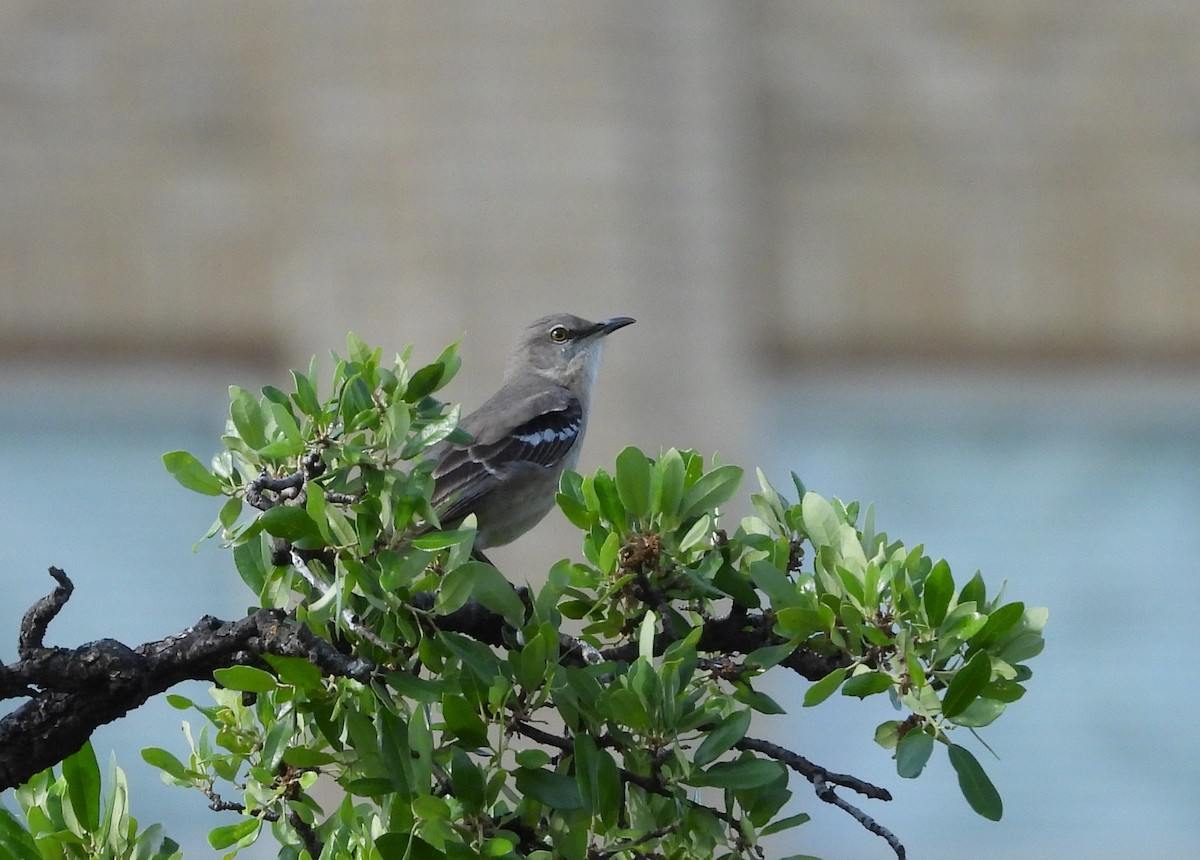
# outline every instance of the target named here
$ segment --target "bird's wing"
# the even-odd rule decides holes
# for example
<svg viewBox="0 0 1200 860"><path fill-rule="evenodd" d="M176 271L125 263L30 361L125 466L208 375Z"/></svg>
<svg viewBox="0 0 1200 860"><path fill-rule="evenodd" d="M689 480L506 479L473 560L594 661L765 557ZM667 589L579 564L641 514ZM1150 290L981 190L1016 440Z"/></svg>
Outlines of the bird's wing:
<svg viewBox="0 0 1200 860"><path fill-rule="evenodd" d="M508 421L487 420L501 413L486 404L462 421L463 428L477 437L474 442L461 446L444 444L430 451L430 455L439 461L433 471L435 485L432 500L442 522L451 523L472 511L478 499L488 493L513 469L525 465L551 466L561 461L576 443L583 430L583 413L580 401L563 388L540 393L524 401L521 410Z"/></svg>

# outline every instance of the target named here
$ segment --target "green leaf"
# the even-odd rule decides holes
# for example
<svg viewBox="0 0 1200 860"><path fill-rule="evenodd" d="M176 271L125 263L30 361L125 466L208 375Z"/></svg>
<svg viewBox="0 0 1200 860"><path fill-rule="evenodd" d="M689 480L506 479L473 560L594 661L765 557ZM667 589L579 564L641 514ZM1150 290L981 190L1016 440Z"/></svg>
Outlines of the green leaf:
<svg viewBox="0 0 1200 860"><path fill-rule="evenodd" d="M1004 813L1001 797L973 754L961 746L951 744L948 748L949 759L957 775L961 791L973 810L983 817L993 821L999 821Z"/></svg>
<svg viewBox="0 0 1200 860"><path fill-rule="evenodd" d="M374 846L381 860L446 860L447 856L445 852L434 847L424 840L414 834L390 832L379 835L374 840ZM369 857L374 855L364 854Z"/></svg>
<svg viewBox="0 0 1200 860"><path fill-rule="evenodd" d="M436 531L427 533L414 538L411 543L415 548L427 550L437 550L459 545L469 540L473 540L478 530L471 528L446 531Z"/></svg>
<svg viewBox="0 0 1200 860"><path fill-rule="evenodd" d="M745 736L750 724L751 718L751 710L738 710L726 717L710 730L693 757L693 764L702 766L714 760L726 752Z"/></svg>
<svg viewBox="0 0 1200 860"><path fill-rule="evenodd" d="M694 775L694 784L722 788L738 790L752 789L767 785L786 772L783 765L779 762L751 757L746 757L735 761L715 763L706 770Z"/></svg>
<svg viewBox="0 0 1200 860"><path fill-rule="evenodd" d="M241 439L252 449L259 450L267 444L265 432L265 421L260 405L250 392L237 386L230 386L229 391L231 399L230 414L233 425Z"/></svg>
<svg viewBox="0 0 1200 860"><path fill-rule="evenodd" d="M474 707L462 696L446 694L442 698L442 712L447 731L460 739L467 747L474 748L487 747L488 741L486 725Z"/></svg>
<svg viewBox="0 0 1200 860"><path fill-rule="evenodd" d="M765 560L757 560L750 565L749 576L758 588L767 596L771 606L777 613L784 608L794 605L798 599L796 584L782 571L773 564Z"/></svg>
<svg viewBox="0 0 1200 860"><path fill-rule="evenodd" d="M295 383L296 393L291 397L302 413L312 418L316 418L321 413L320 404L313 381L308 377L296 370L292 370L291 374Z"/></svg>
<svg viewBox="0 0 1200 860"><path fill-rule="evenodd" d="M218 520L225 529L231 528L236 522L242 510L242 499L235 497L231 497L223 504L218 516Z"/></svg>
<svg viewBox="0 0 1200 860"><path fill-rule="evenodd" d="M846 675L846 668L839 668L834 670L808 688L804 696L803 707L812 707L828 699L841 685Z"/></svg>
<svg viewBox="0 0 1200 860"><path fill-rule="evenodd" d="M290 747L283 752L282 760L289 765L299 768L312 768L321 767L336 761L336 757L330 752L310 749L305 747Z"/></svg>
<svg viewBox="0 0 1200 860"><path fill-rule="evenodd" d="M533 798L548 807L558 810L570 810L583 808L583 801L576 782L571 776L542 769L528 769L522 768L517 771L515 780L517 788L521 793Z"/></svg>
<svg viewBox="0 0 1200 860"><path fill-rule="evenodd" d="M931 626L935 628L944 620L954 589L954 585L949 564L943 560L939 560L925 579L923 591L923 600L927 617Z"/></svg>
<svg viewBox="0 0 1200 860"><path fill-rule="evenodd" d="M620 500L626 511L635 518L643 520L649 516L651 504L651 463L643 452L637 448L630 446L621 451L615 461L615 483Z"/></svg>
<svg viewBox="0 0 1200 860"><path fill-rule="evenodd" d="M264 556L264 545L262 535L233 547L234 564L240 576L253 593L260 594L266 581L267 569L267 562Z"/></svg>
<svg viewBox="0 0 1200 860"><path fill-rule="evenodd" d="M801 515L805 531L815 549L837 544L840 524L831 503L815 492L806 492L801 501Z"/></svg>
<svg viewBox="0 0 1200 860"><path fill-rule="evenodd" d="M757 712L769 715L776 715L786 713L786 710L771 697L765 693L754 690L744 683L738 683L732 693L735 700L749 706Z"/></svg>
<svg viewBox="0 0 1200 860"><path fill-rule="evenodd" d="M411 428L413 415L413 408L403 400L397 399L388 404L385 414L385 422L386 438L391 440L394 446L408 434Z"/></svg>
<svg viewBox="0 0 1200 860"><path fill-rule="evenodd" d="M880 724L876 729L874 735L874 739L876 743L885 749L893 749L897 746L899 739L899 731L901 726L901 722L896 720L890 720Z"/></svg>
<svg viewBox="0 0 1200 860"><path fill-rule="evenodd" d="M852 676L842 686L842 695L863 698L886 691L892 687L893 681L891 676L881 672L869 671Z"/></svg>
<svg viewBox="0 0 1200 860"><path fill-rule="evenodd" d="M639 629L639 658L648 661L652 660L654 653L654 642L657 618L656 613L652 610L648 610L643 617Z"/></svg>
<svg viewBox="0 0 1200 860"><path fill-rule="evenodd" d="M509 622L518 627L524 622L525 607L514 588L495 567L490 564L472 559L451 571L444 577L438 595L438 611L445 615L462 606L472 597L487 608L504 616Z"/></svg>
<svg viewBox="0 0 1200 860"><path fill-rule="evenodd" d="M0 804L0 849L4 849L4 855L12 860L42 860L42 856L38 851L32 835L20 823L4 806Z"/></svg>
<svg viewBox="0 0 1200 860"><path fill-rule="evenodd" d="M978 697L965 709L951 719L956 725L974 728L983 727L992 723L1003 713L1006 707L1006 703L997 699Z"/></svg>
<svg viewBox="0 0 1200 860"><path fill-rule="evenodd" d="M354 332L348 332L346 341L347 353L352 361L361 364L370 362L372 355L372 351L360 335Z"/></svg>
<svg viewBox="0 0 1200 860"><path fill-rule="evenodd" d="M483 857L505 857L509 856L517 844L509 838L501 836L492 836L484 841L481 852ZM468 848L468 853L465 852L461 860L473 860L475 855L470 853ZM460 858L455 858L455 860L460 860Z"/></svg>
<svg viewBox="0 0 1200 860"><path fill-rule="evenodd" d="M655 484L658 496L653 502L654 509L658 511L666 522L676 519L682 499L685 483L685 467L682 456L678 450L670 449L663 455L657 467L661 472L660 478Z"/></svg>
<svg viewBox="0 0 1200 860"><path fill-rule="evenodd" d="M545 625L534 635L528 638L523 647L518 651L510 651L510 660L516 667L515 677L518 683L527 690L533 690L542 686L552 671L556 661L552 655L557 653L558 646L557 635L551 626Z"/></svg>
<svg viewBox="0 0 1200 860"><path fill-rule="evenodd" d="M599 782L599 750L594 740L586 733L576 733L573 740L573 766L576 782L583 804L583 808L594 814L599 810L600 789Z"/></svg>
<svg viewBox="0 0 1200 860"><path fill-rule="evenodd" d="M745 664L753 665L764 671L774 667L793 654L797 649L797 643L794 639L779 644L760 647L746 655Z"/></svg>
<svg viewBox="0 0 1200 860"><path fill-rule="evenodd" d="M213 679L224 688L246 692L265 693L274 690L278 685L277 680L269 673L254 666L232 666L213 670Z"/></svg>
<svg viewBox="0 0 1200 860"><path fill-rule="evenodd" d="M718 569L712 580L713 585L732 598L738 604L745 607L756 608L762 605L757 592L746 577L729 564L722 564Z"/></svg>
<svg viewBox="0 0 1200 860"><path fill-rule="evenodd" d="M949 683L942 705L943 714L948 718L952 718L966 709L983 690L991 678L991 659L986 651L978 651L965 665L959 668Z"/></svg>
<svg viewBox="0 0 1200 860"><path fill-rule="evenodd" d="M715 509L731 498L737 490L743 475L742 468L732 465L722 465L703 475L688 488L680 505L679 516L684 520Z"/></svg>
<svg viewBox="0 0 1200 860"><path fill-rule="evenodd" d="M218 850L230 847L256 831L262 822L257 818L248 818L242 821L232 824L215 828L208 834L208 841L211 847Z"/></svg>
<svg viewBox="0 0 1200 860"><path fill-rule="evenodd" d="M760 836L767 836L807 823L812 817L807 813L799 813L783 819L774 821L760 831ZM804 860L806 859L798 856L793 856L792 860Z"/></svg>
<svg viewBox="0 0 1200 860"><path fill-rule="evenodd" d="M639 732L645 731L648 726L648 717L645 706L641 702L633 691L626 689L616 689L604 696L605 715L617 723Z"/></svg>
<svg viewBox="0 0 1200 860"><path fill-rule="evenodd" d="M434 743L433 734L427 721L426 709L415 708L408 725L408 736L409 758L407 763L411 770L412 785L427 786L432 776L433 761L432 754Z"/></svg>
<svg viewBox="0 0 1200 860"><path fill-rule="evenodd" d="M437 386L438 389L444 387L454 378L461 366L462 361L458 353L459 342L457 341L445 347L436 359L436 363L442 365L443 372Z"/></svg>
<svg viewBox="0 0 1200 860"><path fill-rule="evenodd" d="M263 452L265 456L284 457L298 456L303 450L304 444L296 420L290 408L272 401L267 408L268 424L273 438L273 443L264 447Z"/></svg>
<svg viewBox="0 0 1200 860"><path fill-rule="evenodd" d="M452 435L458 428L458 424L460 413L460 407L456 404L443 417L431 421L415 433L404 446L401 452L401 459L411 459L435 444Z"/></svg>
<svg viewBox="0 0 1200 860"><path fill-rule="evenodd" d="M306 658L264 654L263 658L277 673L280 681L300 689L314 690L321 686L322 674L321 670Z"/></svg>
<svg viewBox="0 0 1200 860"><path fill-rule="evenodd" d="M62 775L67 784L67 795L76 819L89 833L95 833L99 829L101 798L101 777L95 754L90 742L85 742L80 749L62 761Z"/></svg>
<svg viewBox="0 0 1200 860"><path fill-rule="evenodd" d="M920 730L911 730L905 734L898 743L895 756L897 772L900 777L909 779L918 777L927 763L932 753L934 745L934 739L932 735Z"/></svg>
<svg viewBox="0 0 1200 860"><path fill-rule="evenodd" d="M268 509L260 517L263 529L272 535L294 543L301 541L314 542L319 546L324 544L319 528L304 509L282 504Z"/></svg>
<svg viewBox="0 0 1200 860"><path fill-rule="evenodd" d="M595 494L601 516L610 523L619 531L624 532L627 518L616 484L612 477L602 470L598 470L591 480L591 484Z"/></svg>
<svg viewBox="0 0 1200 860"><path fill-rule="evenodd" d="M1000 679L989 683L981 695L986 698L995 700L1004 703L1011 703L1017 701L1025 695L1025 689L1021 684L1014 681Z"/></svg>
<svg viewBox="0 0 1200 860"><path fill-rule="evenodd" d="M460 746L455 746L452 750L450 774L454 797L461 803L468 814L473 814L482 810L486 798L483 774L467 753Z"/></svg>
<svg viewBox="0 0 1200 860"><path fill-rule="evenodd" d="M165 749L151 747L141 750L142 758L149 764L182 781L190 781L193 777L179 759Z"/></svg>
<svg viewBox="0 0 1200 860"><path fill-rule="evenodd" d="M972 578L962 589L958 598L960 603L969 602L974 602L976 606L984 606L986 599L986 586L981 573L977 571Z"/></svg>
<svg viewBox="0 0 1200 860"><path fill-rule="evenodd" d="M414 403L437 389L446 370L445 365L437 361L425 366L416 371L411 377L405 390L403 399L409 403Z"/></svg>
<svg viewBox="0 0 1200 860"><path fill-rule="evenodd" d="M556 502L568 520L576 527L582 530L589 530L596 520L596 515L574 496L558 493L556 497Z"/></svg>
<svg viewBox="0 0 1200 860"><path fill-rule="evenodd" d="M380 798L393 793L397 787L392 780L381 777L366 777L348 781L344 785L345 790L352 796L361 797Z"/></svg>
<svg viewBox="0 0 1200 860"><path fill-rule="evenodd" d="M504 616L505 620L514 627L520 627L524 622L524 614L526 608L510 582L492 565L485 564L477 568L471 594L481 603L493 612Z"/></svg>
<svg viewBox="0 0 1200 860"><path fill-rule="evenodd" d="M283 391L276 387L271 385L266 385L261 389L263 396L269 404L275 404L285 408L291 413L291 404L289 398Z"/></svg>
<svg viewBox="0 0 1200 860"><path fill-rule="evenodd" d="M983 648L998 640L1014 628L1024 615L1025 611L1024 602L1012 602L1001 607L990 613L986 624L972 639L972 646Z"/></svg>
<svg viewBox="0 0 1200 860"><path fill-rule="evenodd" d="M548 753L544 750L536 748L530 748L517 751L514 757L519 766L531 770L536 770L544 767L550 763L552 759Z"/></svg>
<svg viewBox="0 0 1200 860"><path fill-rule="evenodd" d="M965 641L973 636L983 628L987 620L987 616L976 611L976 605L972 602L960 602L954 609L949 612L939 627L937 633L937 639L942 640L953 637Z"/></svg>
<svg viewBox="0 0 1200 860"><path fill-rule="evenodd" d="M679 542L678 546L679 552L685 552L695 546L700 544L708 539L713 525L711 515L707 513L699 517Z"/></svg>
<svg viewBox="0 0 1200 860"><path fill-rule="evenodd" d="M166 453L162 457L164 465L169 473L184 487L199 493L216 496L222 494L222 486L218 478L206 468L189 452L180 450Z"/></svg>

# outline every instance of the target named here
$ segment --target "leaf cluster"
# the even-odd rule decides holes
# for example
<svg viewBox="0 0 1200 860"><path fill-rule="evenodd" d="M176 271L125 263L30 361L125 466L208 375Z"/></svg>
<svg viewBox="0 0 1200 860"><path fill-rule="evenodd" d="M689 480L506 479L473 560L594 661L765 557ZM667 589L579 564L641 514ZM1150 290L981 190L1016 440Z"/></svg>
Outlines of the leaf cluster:
<svg viewBox="0 0 1200 860"><path fill-rule="evenodd" d="M841 806L904 855L898 839L832 792L835 786L886 800L887 793L748 735L753 714L782 714L786 709L759 688L764 672L795 671L812 681L802 705L814 708L833 695L887 698L899 715L880 724L874 739L893 754L900 777L917 777L937 746L946 749L968 803L982 816L1000 818L1000 797L977 760L951 733L987 726L1023 695L1029 660L1041 650L1046 612L990 595L979 573L959 587L948 565L875 531L873 511L808 492L795 478L796 499L790 502L759 473L752 514L728 529L719 514L744 478L739 466L706 463L697 452L669 450L654 458L627 447L609 471L563 475L557 505L582 534L582 560L556 563L541 587L516 589L497 569L473 556L474 522L443 531L432 508L429 448L444 438L462 439L457 410L433 397L459 368L455 346L416 370L406 353L389 364L353 335L322 396L316 370L293 372L294 392L267 387L259 399L234 386L223 451L207 466L185 451L164 455L165 467L187 488L226 499L210 532L231 548L237 570L263 606L287 609L299 623L376 666L370 682L325 675L305 659L284 656L216 671L212 705L171 695L170 703L195 715L183 756L155 747L143 752L169 782L199 789L213 806L238 818L211 831L210 844L233 852L272 831L283 858L509 858L762 857L761 837L806 823L808 813L781 819L792 771L811 782L819 799ZM319 782L338 785L337 805L326 809L313 796Z"/></svg>
<svg viewBox="0 0 1200 860"><path fill-rule="evenodd" d="M43 771L17 789L15 793L25 823L0 805L0 849L7 860L86 860L103 857L107 860L180 860L182 854L177 844L165 836L161 825L155 824L141 831L129 812L127 782L123 771L114 764L110 765L105 792L95 753L89 741L77 752L63 761L60 773Z"/></svg>

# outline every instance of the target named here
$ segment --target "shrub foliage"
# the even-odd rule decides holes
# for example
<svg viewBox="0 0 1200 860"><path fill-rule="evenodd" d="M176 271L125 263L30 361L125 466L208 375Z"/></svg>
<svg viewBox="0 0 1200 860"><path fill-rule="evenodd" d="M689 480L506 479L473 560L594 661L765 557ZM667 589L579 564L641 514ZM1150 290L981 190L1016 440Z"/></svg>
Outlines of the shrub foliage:
<svg viewBox="0 0 1200 860"><path fill-rule="evenodd" d="M142 755L172 783L197 789L225 816L208 837L213 848L233 850L272 835L283 858L510 858L761 857L760 838L806 823L810 814L779 815L797 783L848 812L904 856L902 841L842 796L888 799L888 792L752 736L752 716L815 707L836 694L891 703L873 739L893 755L899 777L917 777L936 750L947 754L969 806L990 820L1001 818L1001 797L962 738L991 723L1022 696L1048 613L990 592L980 574L956 582L949 565L876 530L873 509L808 492L795 476L787 498L758 473L751 515L731 525L718 512L738 491L743 469L673 449L653 457L627 447L610 470L563 476L558 506L582 534L582 559L559 561L536 586L520 586L472 553L473 522L442 531L430 503L430 446L457 433L458 411L435 397L460 366L454 346L420 368L406 354L389 363L352 334L346 359L336 357L331 384L318 385L319 371L293 372L294 391L265 388L260 398L234 386L223 449L208 466L182 450L164 455L165 466L185 488L225 499L209 534L231 548L235 568L258 601L371 667L358 677L328 673L301 655L250 655L217 669L208 703L170 695L169 702L190 715L184 743L147 748ZM0 845L16 858L89 856L84 846L109 845L113 857L173 857L178 849L155 828L140 832L124 810L124 779L114 767L104 794L92 750L87 745L56 773L44 772L18 791L24 821L0 808ZM761 687L767 672L796 672L811 681L801 703L777 703ZM803 844L803 829L785 842Z"/></svg>

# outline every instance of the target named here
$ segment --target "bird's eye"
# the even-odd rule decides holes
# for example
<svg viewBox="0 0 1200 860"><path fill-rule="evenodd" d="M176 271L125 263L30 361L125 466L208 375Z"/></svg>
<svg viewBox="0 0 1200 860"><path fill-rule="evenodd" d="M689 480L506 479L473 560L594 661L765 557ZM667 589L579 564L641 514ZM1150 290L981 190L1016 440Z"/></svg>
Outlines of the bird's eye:
<svg viewBox="0 0 1200 860"><path fill-rule="evenodd" d="M568 340L570 332L565 326L559 325L555 325L549 332L550 339L556 343L562 343Z"/></svg>

